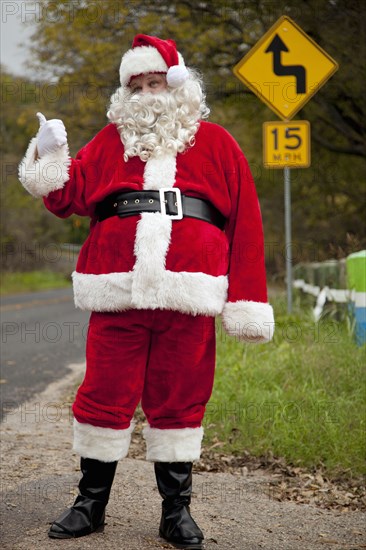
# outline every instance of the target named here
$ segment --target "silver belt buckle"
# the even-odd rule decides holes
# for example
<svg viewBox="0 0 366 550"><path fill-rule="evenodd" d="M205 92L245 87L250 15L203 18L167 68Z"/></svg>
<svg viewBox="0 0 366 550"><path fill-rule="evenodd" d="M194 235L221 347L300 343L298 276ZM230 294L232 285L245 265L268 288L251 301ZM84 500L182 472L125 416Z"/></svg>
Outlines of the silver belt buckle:
<svg viewBox="0 0 366 550"><path fill-rule="evenodd" d="M160 205L161 211L162 216L170 219L174 219L179 220L183 218L183 210L181 192L179 188L159 188ZM165 192L174 192L176 200L175 201L175 205L177 208L177 214L167 214L166 209L166 204L167 202L165 198Z"/></svg>

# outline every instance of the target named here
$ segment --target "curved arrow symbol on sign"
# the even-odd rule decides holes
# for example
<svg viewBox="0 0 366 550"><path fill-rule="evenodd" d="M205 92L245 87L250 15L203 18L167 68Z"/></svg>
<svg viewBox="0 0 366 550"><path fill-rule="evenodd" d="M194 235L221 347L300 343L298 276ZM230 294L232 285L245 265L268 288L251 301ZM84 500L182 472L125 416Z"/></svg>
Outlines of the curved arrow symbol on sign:
<svg viewBox="0 0 366 550"><path fill-rule="evenodd" d="M265 53L273 53L273 69L274 73L278 76L295 76L296 80L296 94L306 94L306 70L304 66L300 65L282 65L281 60L281 52L284 51L288 52L289 51L287 47L279 36L277 33L265 51Z"/></svg>

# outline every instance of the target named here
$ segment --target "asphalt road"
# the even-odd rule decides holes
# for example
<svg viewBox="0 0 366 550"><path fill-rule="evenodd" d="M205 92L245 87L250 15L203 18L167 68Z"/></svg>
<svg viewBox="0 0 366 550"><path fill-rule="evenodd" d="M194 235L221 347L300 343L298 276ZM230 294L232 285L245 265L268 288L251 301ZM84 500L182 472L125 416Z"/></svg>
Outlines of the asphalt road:
<svg viewBox="0 0 366 550"><path fill-rule="evenodd" d="M0 310L1 316L1 373L0 396L1 420L5 411L16 409L35 394L41 392L52 382L60 379L69 372L68 364L83 361L85 356L85 345L89 314L75 308L71 288L2 297Z"/></svg>

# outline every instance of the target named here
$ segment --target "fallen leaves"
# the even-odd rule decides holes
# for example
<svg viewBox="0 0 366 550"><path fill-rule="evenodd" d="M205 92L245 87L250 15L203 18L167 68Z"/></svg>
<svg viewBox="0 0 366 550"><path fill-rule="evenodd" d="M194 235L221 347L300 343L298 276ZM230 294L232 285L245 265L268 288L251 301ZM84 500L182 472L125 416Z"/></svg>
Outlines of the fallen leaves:
<svg viewBox="0 0 366 550"><path fill-rule="evenodd" d="M285 459L272 456L260 457L254 457L246 450L240 455L234 455L223 452L224 443L218 440L214 440L211 446L203 448L201 458L194 466L195 471L208 472L228 472L248 476L254 473L263 475L263 490L269 497L278 501L291 501L300 504L312 504L325 509L337 509L344 513L353 510L366 510L366 490L364 478L353 479L348 475L341 476L337 479L329 479L322 469L311 470L287 464ZM146 450L142 435L142 422L138 422L133 434L129 453L129 457L145 460Z"/></svg>

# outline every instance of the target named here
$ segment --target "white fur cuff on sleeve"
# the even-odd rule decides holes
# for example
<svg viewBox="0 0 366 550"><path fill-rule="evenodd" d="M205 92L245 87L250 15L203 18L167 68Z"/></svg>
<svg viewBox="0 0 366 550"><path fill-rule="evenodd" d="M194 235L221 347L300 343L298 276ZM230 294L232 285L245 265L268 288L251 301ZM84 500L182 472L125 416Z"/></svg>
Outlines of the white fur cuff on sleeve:
<svg viewBox="0 0 366 550"><path fill-rule="evenodd" d="M54 152L46 154L41 158L36 159L37 151L37 136L31 140L25 155L19 166L19 180L27 191L36 198L47 196L50 192L62 189L64 185L69 179L69 168L71 161L67 143Z"/></svg>
<svg viewBox="0 0 366 550"><path fill-rule="evenodd" d="M237 338L242 341L257 343L263 343L271 340L274 332L274 318L272 306L267 303L240 300L236 302L228 302L224 307L222 314L222 319L225 330L228 334Z"/></svg>

